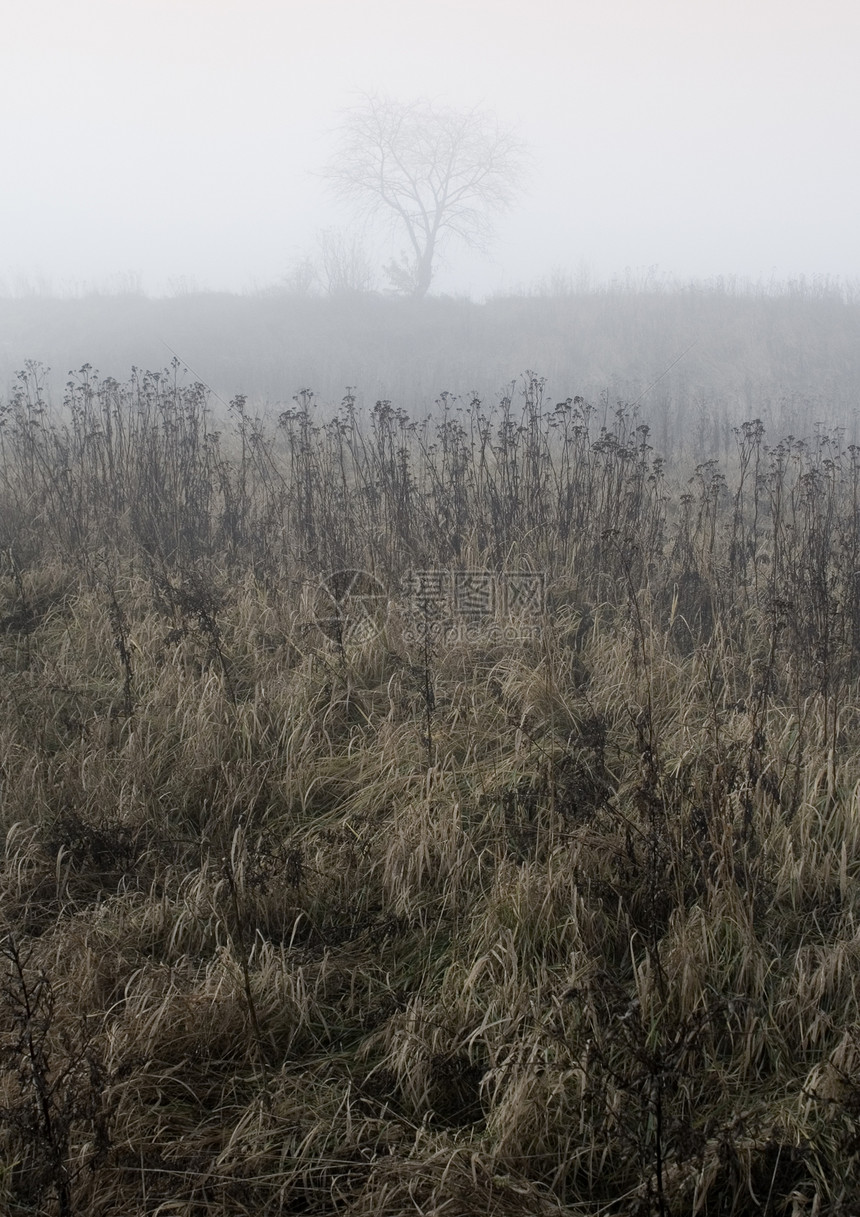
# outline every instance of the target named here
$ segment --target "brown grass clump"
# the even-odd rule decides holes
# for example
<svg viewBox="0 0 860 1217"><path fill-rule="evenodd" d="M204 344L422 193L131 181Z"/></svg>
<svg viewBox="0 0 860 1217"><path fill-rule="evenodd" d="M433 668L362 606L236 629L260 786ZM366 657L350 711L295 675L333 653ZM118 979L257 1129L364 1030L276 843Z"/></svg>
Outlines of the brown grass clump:
<svg viewBox="0 0 860 1217"><path fill-rule="evenodd" d="M739 428L735 464L674 471L672 489L635 413L621 409L601 427L583 401L546 404L539 379L494 409L446 398L421 425L383 402L363 421L351 398L325 423L305 394L272 430L235 400L229 441L215 434L204 391L173 372L117 385L84 370L54 412L31 371L0 417L0 778L3 1011L0 1075L0 1197L8 1214L143 1214L594 1215L849 1214L860 1187L860 929L858 458L834 436L769 446L758 423ZM468 614L415 601L414 587L434 574L485 581ZM528 612L500 597L526 573L545 575L545 595ZM349 574L319 590L329 572L366 572L352 600Z"/></svg>

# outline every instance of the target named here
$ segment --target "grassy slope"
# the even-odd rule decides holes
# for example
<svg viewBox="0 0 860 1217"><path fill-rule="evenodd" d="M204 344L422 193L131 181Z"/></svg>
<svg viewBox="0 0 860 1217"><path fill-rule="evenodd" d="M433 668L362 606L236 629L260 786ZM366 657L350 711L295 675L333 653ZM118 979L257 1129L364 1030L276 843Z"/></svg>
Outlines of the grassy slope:
<svg viewBox="0 0 860 1217"><path fill-rule="evenodd" d="M0 1180L6 1212L72 1214L441 1214L850 1213L858 1186L858 782L858 460L835 439L770 447L758 426L744 428L726 481L714 465L664 476L635 417L622 410L603 432L582 402L554 412L535 385L483 425L477 406L422 430L391 411L320 428L299 408L272 434L237 410L231 440L206 440L205 400L194 390L152 378L124 387L85 381L55 420L31 380L3 414L0 611L0 788L5 849L1 883L5 962ZM314 626L314 584L333 564L371 566L392 589L409 566L538 567L549 575L548 611L532 641L409 642L396 610L374 638L336 644Z"/></svg>

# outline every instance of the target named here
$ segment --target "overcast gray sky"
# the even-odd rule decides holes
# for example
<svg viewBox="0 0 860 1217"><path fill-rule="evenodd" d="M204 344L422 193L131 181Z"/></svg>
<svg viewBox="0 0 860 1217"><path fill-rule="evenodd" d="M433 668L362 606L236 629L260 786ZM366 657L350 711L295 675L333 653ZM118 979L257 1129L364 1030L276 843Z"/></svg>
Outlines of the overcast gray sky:
<svg viewBox="0 0 860 1217"><path fill-rule="evenodd" d="M361 90L493 109L533 147L534 164L520 202L501 224L489 259L452 249L433 289L481 294L588 267L600 279L655 267L659 275L678 277L860 276L860 6L855 0L430 0L39 0L0 0L0 280L11 286L42 277L60 291L132 273L150 293L173 289L183 278L211 288L243 289L276 282L314 245L319 228L348 222L313 175L331 150L338 111Z"/></svg>

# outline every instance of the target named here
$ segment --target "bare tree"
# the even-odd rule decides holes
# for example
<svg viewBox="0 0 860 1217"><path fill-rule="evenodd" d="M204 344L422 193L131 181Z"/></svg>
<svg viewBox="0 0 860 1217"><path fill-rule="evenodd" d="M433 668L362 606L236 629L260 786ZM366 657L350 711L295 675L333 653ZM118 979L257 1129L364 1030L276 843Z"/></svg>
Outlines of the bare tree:
<svg viewBox="0 0 860 1217"><path fill-rule="evenodd" d="M394 231L406 237L409 245L399 264L393 260L385 270L395 286L419 298L430 288L438 252L448 238L458 238L470 246L485 249L493 231L490 215L508 209L523 177L525 146L490 113L478 110L460 111L437 107L423 100L406 103L371 94L344 114L338 147L323 174L338 197L354 204L365 217L382 217Z"/></svg>
<svg viewBox="0 0 860 1217"><path fill-rule="evenodd" d="M374 290L374 273L369 257L359 236L339 228L328 228L318 232L317 241L320 253L322 276L326 293L330 296L343 296L369 293Z"/></svg>

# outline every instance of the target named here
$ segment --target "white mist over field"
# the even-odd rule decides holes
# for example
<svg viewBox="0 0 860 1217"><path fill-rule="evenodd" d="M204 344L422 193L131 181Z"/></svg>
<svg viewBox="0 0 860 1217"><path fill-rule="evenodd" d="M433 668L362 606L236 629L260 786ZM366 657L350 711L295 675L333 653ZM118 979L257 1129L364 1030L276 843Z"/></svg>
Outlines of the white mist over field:
<svg viewBox="0 0 860 1217"><path fill-rule="evenodd" d="M423 6L381 0L31 0L5 6L0 47L0 285L9 291L137 287L156 294L203 288L242 290L278 283L318 253L321 230L350 226L351 214L328 195L318 172L332 155L339 113L364 92L491 110L532 149L526 181L487 256L451 244L432 290L480 296L569 275L584 285L592 278L737 276L754 279L860 275L860 8L850 0L701 0L604 0L438 0ZM399 254L398 244L369 236L373 265Z"/></svg>

